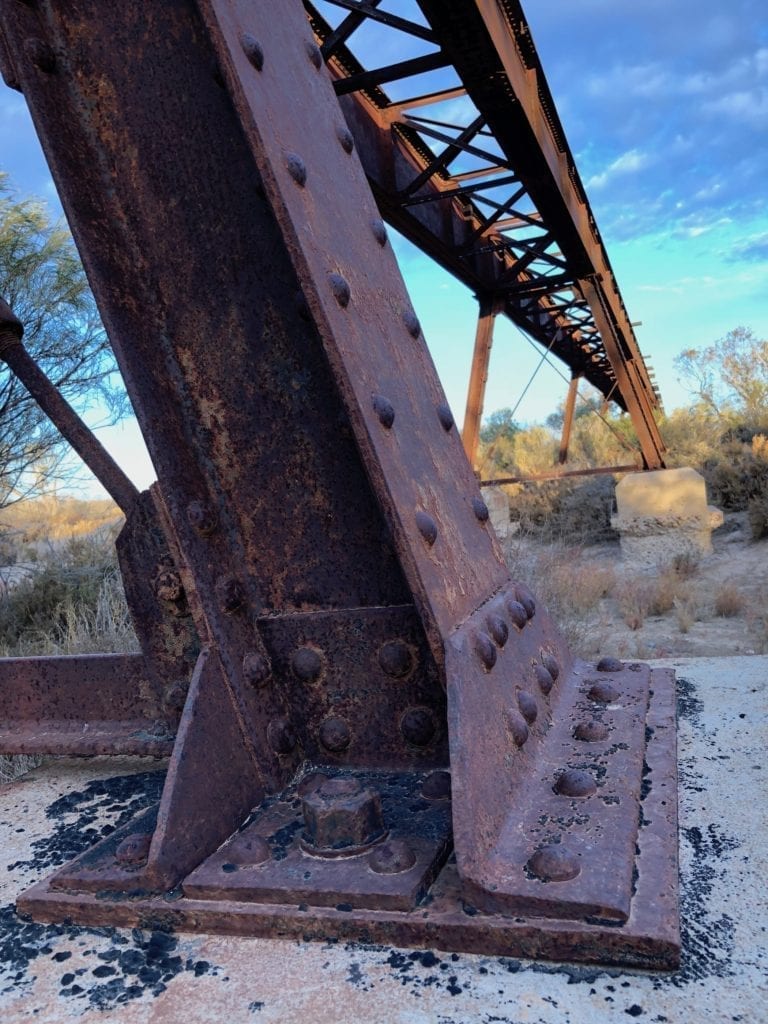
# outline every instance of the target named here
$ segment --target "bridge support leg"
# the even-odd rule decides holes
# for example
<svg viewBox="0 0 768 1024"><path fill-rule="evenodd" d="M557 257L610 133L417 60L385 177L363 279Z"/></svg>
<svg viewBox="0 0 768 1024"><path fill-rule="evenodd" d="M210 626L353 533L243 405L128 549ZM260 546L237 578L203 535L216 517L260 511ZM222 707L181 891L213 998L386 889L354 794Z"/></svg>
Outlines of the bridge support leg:
<svg viewBox="0 0 768 1024"><path fill-rule="evenodd" d="M479 311L472 364L462 436L462 441L465 452L472 468L476 470L478 443L493 339L493 332L496 317L501 310L501 305L496 298L482 295L479 299Z"/></svg>

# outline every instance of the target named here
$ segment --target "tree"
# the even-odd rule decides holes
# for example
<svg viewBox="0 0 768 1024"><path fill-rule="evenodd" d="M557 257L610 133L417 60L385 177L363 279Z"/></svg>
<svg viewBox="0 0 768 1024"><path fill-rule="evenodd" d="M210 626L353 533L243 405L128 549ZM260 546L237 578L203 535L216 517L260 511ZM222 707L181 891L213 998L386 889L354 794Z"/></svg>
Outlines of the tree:
<svg viewBox="0 0 768 1024"><path fill-rule="evenodd" d="M759 339L750 328L739 326L707 348L685 350L675 360L676 367L692 393L720 418L736 416L753 427L764 425L768 419L768 340Z"/></svg>
<svg viewBox="0 0 768 1024"><path fill-rule="evenodd" d="M63 395L81 411L99 402L113 422L124 412L126 398L116 373L114 360L80 261L70 235L62 223L52 223L45 205L37 199L17 199L5 175L0 171L0 292L25 327L24 344ZM62 460L68 449L58 433L6 367L0 363L0 508L31 493L63 472Z"/></svg>

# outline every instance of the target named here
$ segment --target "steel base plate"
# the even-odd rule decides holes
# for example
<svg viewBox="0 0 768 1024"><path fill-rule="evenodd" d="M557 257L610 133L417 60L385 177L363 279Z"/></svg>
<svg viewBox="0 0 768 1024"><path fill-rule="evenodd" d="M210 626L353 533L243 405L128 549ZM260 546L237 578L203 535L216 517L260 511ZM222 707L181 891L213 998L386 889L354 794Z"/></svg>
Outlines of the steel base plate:
<svg viewBox="0 0 768 1024"><path fill-rule="evenodd" d="M352 909L342 901L335 906L311 906L305 903L255 903L236 898L189 898L182 887L164 895L117 898L116 894L57 891L54 877L38 883L20 896L17 909L39 921L121 926L309 940L354 940L400 946L437 948L488 954L622 965L653 970L675 969L679 962L680 946L678 904L676 726L671 672L654 669L647 726L647 743L634 890L628 920L623 924L486 914L469 903L451 857L414 910ZM189 876L199 878L220 854L216 854Z"/></svg>

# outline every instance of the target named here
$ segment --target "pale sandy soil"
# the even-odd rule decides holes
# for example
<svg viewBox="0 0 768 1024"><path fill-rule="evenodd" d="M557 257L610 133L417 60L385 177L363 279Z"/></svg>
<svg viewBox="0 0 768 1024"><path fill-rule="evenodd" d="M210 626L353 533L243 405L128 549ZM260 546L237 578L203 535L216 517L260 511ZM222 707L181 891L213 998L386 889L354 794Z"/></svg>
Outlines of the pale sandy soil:
<svg viewBox="0 0 768 1024"><path fill-rule="evenodd" d="M647 615L640 624L626 613L627 597L635 587L653 586L665 569L638 574L622 564L619 542L584 547L548 546L515 537L506 543L512 574L524 579L545 601L579 653L586 658L606 654L647 660L671 656L710 657L768 653L768 539L752 542L745 515L729 515L723 527L713 534L713 554L702 558L689 579L681 580L679 603L664 615ZM610 583L610 592L589 611L573 608L582 580L592 580L600 575ZM715 600L725 586L732 586L744 599L744 607L734 616L724 617L715 613Z"/></svg>

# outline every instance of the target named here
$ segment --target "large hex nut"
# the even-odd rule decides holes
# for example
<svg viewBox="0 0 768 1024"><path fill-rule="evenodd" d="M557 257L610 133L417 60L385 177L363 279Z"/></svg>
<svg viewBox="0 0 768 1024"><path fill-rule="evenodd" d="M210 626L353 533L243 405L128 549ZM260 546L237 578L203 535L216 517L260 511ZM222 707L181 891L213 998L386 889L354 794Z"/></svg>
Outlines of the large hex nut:
<svg viewBox="0 0 768 1024"><path fill-rule="evenodd" d="M302 807L305 824L303 843L305 849L314 855L329 857L351 855L364 851L384 837L386 833L379 794L373 789L363 788L357 780L350 778L329 778L317 788L303 797Z"/></svg>

